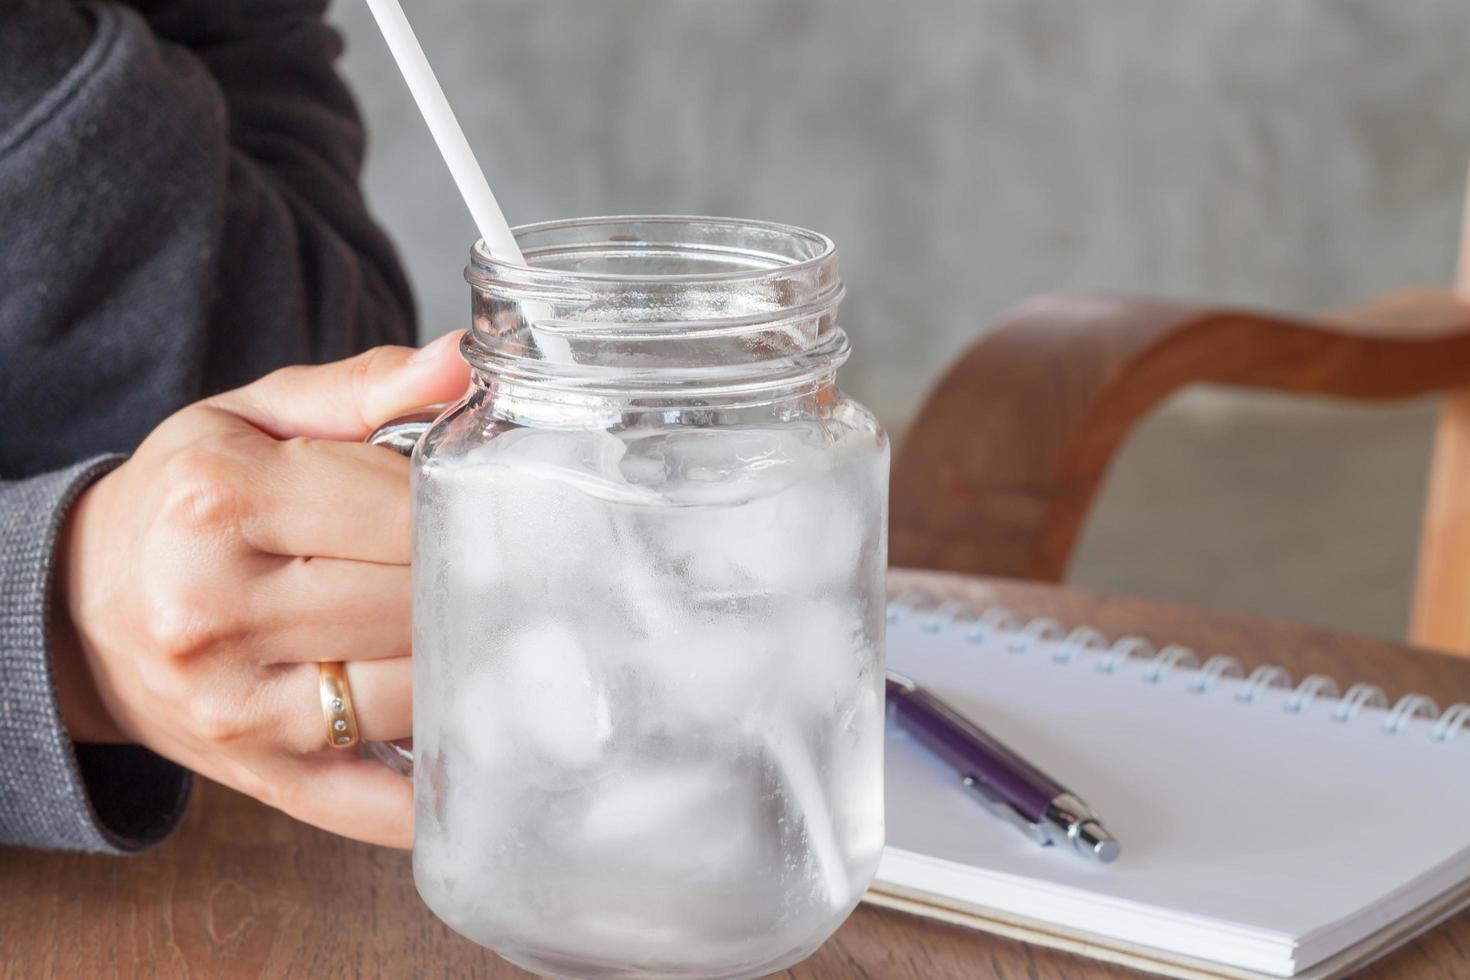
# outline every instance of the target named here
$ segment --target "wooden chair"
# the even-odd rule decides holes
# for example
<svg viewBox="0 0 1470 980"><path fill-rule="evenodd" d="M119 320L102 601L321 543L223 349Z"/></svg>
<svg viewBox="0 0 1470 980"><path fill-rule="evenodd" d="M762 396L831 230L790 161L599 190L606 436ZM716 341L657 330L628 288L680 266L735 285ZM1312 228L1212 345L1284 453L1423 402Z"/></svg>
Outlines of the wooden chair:
<svg viewBox="0 0 1470 980"><path fill-rule="evenodd" d="M1438 391L1447 393L1437 433L1422 535L1410 639L1413 644L1470 655L1470 215L1467 211L1456 289L1410 290L1313 318L1104 295L1054 295L1024 304L983 334L952 366L928 395L900 448L893 469L890 548L893 565L1060 582L1110 460L1132 427L1166 396L1194 382L1371 400L1399 399Z"/></svg>

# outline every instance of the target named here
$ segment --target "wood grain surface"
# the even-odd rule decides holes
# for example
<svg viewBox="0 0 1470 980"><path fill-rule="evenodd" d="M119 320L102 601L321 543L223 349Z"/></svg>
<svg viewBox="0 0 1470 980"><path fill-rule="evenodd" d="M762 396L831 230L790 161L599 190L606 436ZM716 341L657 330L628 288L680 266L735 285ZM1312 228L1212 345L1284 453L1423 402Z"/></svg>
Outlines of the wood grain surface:
<svg viewBox="0 0 1470 980"><path fill-rule="evenodd" d="M400 977L507 978L528 976L442 926L417 899L407 855L353 843L308 828L233 792L201 784L184 823L168 841L145 855L121 858L0 849L0 973L7 977ZM1432 694L1441 704L1470 699L1470 661L1314 630L1050 586L919 572L894 572L893 592L919 591L936 601L954 598L981 605L1000 603L1023 615L1049 615L1068 625L1094 623L1112 634L1137 633L1189 643L1202 654L1232 653L1248 663L1278 662L1299 674L1316 671L1383 684L1393 694L1412 689ZM782 975L803 980L882 978L905 980L1120 978L1139 974L1067 954L863 906L816 955ZM1373 966L1362 976L1424 980L1470 976L1470 915L1462 914Z"/></svg>

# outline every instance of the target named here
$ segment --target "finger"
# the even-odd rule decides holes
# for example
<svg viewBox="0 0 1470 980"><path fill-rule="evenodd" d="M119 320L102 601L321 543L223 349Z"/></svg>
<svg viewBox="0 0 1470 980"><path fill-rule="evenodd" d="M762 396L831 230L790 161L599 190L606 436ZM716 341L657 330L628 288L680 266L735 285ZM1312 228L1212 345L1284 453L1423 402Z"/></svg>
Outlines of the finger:
<svg viewBox="0 0 1470 980"><path fill-rule="evenodd" d="M252 482L237 519L241 535L254 549L271 555L322 557L407 565L410 556L411 522L409 461L400 455L366 444L295 439L273 444L265 450L267 464L258 466L247 476Z"/></svg>
<svg viewBox="0 0 1470 980"><path fill-rule="evenodd" d="M361 739L379 741L410 737L412 733L412 674L410 657L397 657L382 660L346 662L348 685ZM330 746L327 722L320 703L320 673L317 663L304 663L283 669L278 690L281 747L302 755L315 753Z"/></svg>
<svg viewBox="0 0 1470 980"><path fill-rule="evenodd" d="M243 600L250 618L253 656L260 663L288 663L375 660L408 656L411 651L411 575L408 566L328 559L290 561L269 558L270 567L253 578Z"/></svg>
<svg viewBox="0 0 1470 980"><path fill-rule="evenodd" d="M412 782L374 761L362 759L352 753L342 752L293 761L283 766L272 776L282 782L274 796L283 811L298 819L339 835L374 844L405 849L412 848L413 828L413 805Z"/></svg>
<svg viewBox="0 0 1470 980"><path fill-rule="evenodd" d="M468 386L469 368L456 352L461 332L447 334L418 351L407 347L377 347L349 359L318 366L298 366L281 369L247 386L216 396L207 403L231 412L278 439L300 436L360 442L376 427L393 418L431 404L457 399Z"/></svg>

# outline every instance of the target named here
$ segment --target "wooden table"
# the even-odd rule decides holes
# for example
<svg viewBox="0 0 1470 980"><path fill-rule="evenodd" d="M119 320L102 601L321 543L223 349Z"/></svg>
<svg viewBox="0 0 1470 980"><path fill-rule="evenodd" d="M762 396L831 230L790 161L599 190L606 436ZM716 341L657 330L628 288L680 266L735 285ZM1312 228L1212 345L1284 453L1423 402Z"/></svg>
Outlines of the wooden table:
<svg viewBox="0 0 1470 980"><path fill-rule="evenodd" d="M349 842L306 827L233 792L202 784L181 827L167 842L141 857L115 858L0 849L0 975L20 977L457 977L515 978L524 974L439 924L414 894L408 855ZM1279 662L1300 676L1313 671L1381 684L1392 697L1412 689L1432 694L1441 704L1470 699L1470 660L1420 652L1393 644L1298 627L1035 584L897 571L891 577L893 592L920 591L936 600L961 599L977 605L1002 604L1023 615L1049 615L1068 626L1091 622L1114 636L1134 632L1189 644L1202 654L1231 653L1247 664ZM1123 968L886 911L863 906L816 955L783 975L794 978L1062 978L1139 976ZM1370 968L1363 976L1427 979L1470 976L1470 917L1460 915Z"/></svg>

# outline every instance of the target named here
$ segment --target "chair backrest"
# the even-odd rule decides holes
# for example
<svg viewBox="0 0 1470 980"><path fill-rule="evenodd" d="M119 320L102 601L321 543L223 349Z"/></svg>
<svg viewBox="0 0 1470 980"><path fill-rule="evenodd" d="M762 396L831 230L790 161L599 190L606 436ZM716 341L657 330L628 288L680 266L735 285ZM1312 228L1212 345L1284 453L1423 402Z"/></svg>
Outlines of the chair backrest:
<svg viewBox="0 0 1470 980"><path fill-rule="evenodd" d="M1431 473L1410 639L1420 645L1470 655L1470 236L1467 230L1457 288L1405 290L1315 317L1107 295L1061 294L1032 300L992 325L940 376L897 449L892 479L890 556L894 565L1056 582L1062 580L1085 518L1115 452L1138 421L1183 385L1207 383L1372 401L1446 394Z"/></svg>
<svg viewBox="0 0 1470 980"><path fill-rule="evenodd" d="M1413 644L1470 655L1470 388L1447 394L1437 429L1430 469L1429 486L1422 528L1418 570L1409 638ZM1455 284L1457 292L1470 302L1470 192L1467 196Z"/></svg>

